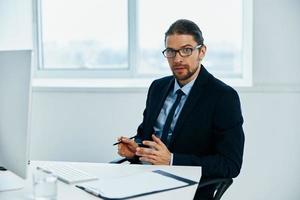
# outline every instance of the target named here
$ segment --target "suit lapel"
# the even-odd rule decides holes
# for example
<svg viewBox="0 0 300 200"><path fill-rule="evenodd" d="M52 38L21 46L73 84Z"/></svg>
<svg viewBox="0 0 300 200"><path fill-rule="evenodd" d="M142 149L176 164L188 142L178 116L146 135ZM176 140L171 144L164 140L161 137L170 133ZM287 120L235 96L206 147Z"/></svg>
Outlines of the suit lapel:
<svg viewBox="0 0 300 200"><path fill-rule="evenodd" d="M153 114L150 115L150 124L149 122L150 127L154 127L156 120L159 114L167 96L168 95L170 90L173 88L174 82L175 79L173 77L161 90L158 94L155 99L154 98L155 104L153 105L153 109L149 109L152 110Z"/></svg>
<svg viewBox="0 0 300 200"><path fill-rule="evenodd" d="M204 89L203 87L204 85L207 81L209 77L209 74L206 69L202 66L201 65L201 70L193 86L182 110L175 125L173 133L171 138L169 147L171 148L173 144L175 137L176 137L183 132L181 131L180 133L180 130L186 119L186 118L191 112L200 100L200 98L203 94Z"/></svg>

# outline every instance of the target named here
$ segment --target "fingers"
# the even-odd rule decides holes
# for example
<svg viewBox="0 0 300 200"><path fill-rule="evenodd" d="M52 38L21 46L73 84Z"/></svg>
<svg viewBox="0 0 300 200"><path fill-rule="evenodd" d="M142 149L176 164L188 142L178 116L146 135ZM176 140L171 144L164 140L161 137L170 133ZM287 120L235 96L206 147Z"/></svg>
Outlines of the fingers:
<svg viewBox="0 0 300 200"><path fill-rule="evenodd" d="M154 165L154 162L158 162L157 159L162 156L167 149L167 148L163 142L158 137L153 134L152 137L153 141L146 140L142 143L150 148L148 148L138 147L138 146L134 139L130 139L122 136L117 138L118 142L120 142L118 145L118 154L121 156L126 157L136 155L141 157L141 160L153 163Z"/></svg>
<svg viewBox="0 0 300 200"><path fill-rule="evenodd" d="M156 164L157 162L156 158L158 157L152 156L148 156L146 157L140 157L139 160L141 161L148 162L152 164Z"/></svg>
<svg viewBox="0 0 300 200"><path fill-rule="evenodd" d="M157 149L161 149L159 145L160 144L155 143L157 142L151 141L146 140L142 142L144 143L143 144L149 147L149 148L153 148L159 150Z"/></svg>
<svg viewBox="0 0 300 200"><path fill-rule="evenodd" d="M139 160L141 161L150 162L151 164L158 165L170 165L171 157L171 153L168 151L164 151L166 150L159 151L148 148L137 148L137 150L136 155L140 156Z"/></svg>
<svg viewBox="0 0 300 200"><path fill-rule="evenodd" d="M137 145L135 141L133 140L135 139L130 139L126 137L122 136L120 137L118 137L117 140L119 143L118 145L122 144L126 144L129 148L133 149L137 147Z"/></svg>
<svg viewBox="0 0 300 200"><path fill-rule="evenodd" d="M120 142L117 147L118 149L117 153L121 156L124 157L130 158L134 156L136 151L136 148L139 146L135 143L134 139L130 139L126 137L122 136L117 138L118 142Z"/></svg>
<svg viewBox="0 0 300 200"><path fill-rule="evenodd" d="M146 148L138 147L136 153L136 155L140 156L139 160L141 161L148 162L152 164L156 164L157 163L158 155L158 151L154 149L148 148Z"/></svg>
<svg viewBox="0 0 300 200"><path fill-rule="evenodd" d="M153 155L157 156L158 155L158 151L154 149L150 148L145 148L140 147L136 148L136 155L139 156L146 156Z"/></svg>
<svg viewBox="0 0 300 200"><path fill-rule="evenodd" d="M124 151L122 151L122 147L119 143L118 148L118 152L117 152L120 156L124 157Z"/></svg>
<svg viewBox="0 0 300 200"><path fill-rule="evenodd" d="M169 165L170 163L171 158L171 154L167 147L166 146L157 136L153 135L152 136L153 141L143 141L143 144L149 146L149 148L145 148L139 147L136 149L136 155L141 157L139 159L142 161L148 162L155 165L159 164L160 165Z"/></svg>
<svg viewBox="0 0 300 200"><path fill-rule="evenodd" d="M165 145L164 146L166 145L161 141L161 139L156 136L153 134L152 133L152 137L153 141L161 145Z"/></svg>
<svg viewBox="0 0 300 200"><path fill-rule="evenodd" d="M118 141L125 143L129 143L130 141L131 140L126 137L122 136L118 138Z"/></svg>
<svg viewBox="0 0 300 200"><path fill-rule="evenodd" d="M151 148L155 148L157 150L161 150L166 148L165 144L159 139L161 138L159 138L153 134L152 133L152 137L153 141L149 141L147 140L143 141L143 144L149 146Z"/></svg>
<svg viewBox="0 0 300 200"><path fill-rule="evenodd" d="M118 145L118 154L123 157L131 158L134 157L135 153L135 150L136 149L132 150L128 147L128 145L122 143Z"/></svg>
<svg viewBox="0 0 300 200"><path fill-rule="evenodd" d="M126 149L128 149L124 144L120 143L119 145L118 143L118 154L121 156L125 156L126 153L124 152L129 151Z"/></svg>
<svg viewBox="0 0 300 200"><path fill-rule="evenodd" d="M120 142L127 144L133 145L135 143L134 139L130 139L126 137L121 137Z"/></svg>

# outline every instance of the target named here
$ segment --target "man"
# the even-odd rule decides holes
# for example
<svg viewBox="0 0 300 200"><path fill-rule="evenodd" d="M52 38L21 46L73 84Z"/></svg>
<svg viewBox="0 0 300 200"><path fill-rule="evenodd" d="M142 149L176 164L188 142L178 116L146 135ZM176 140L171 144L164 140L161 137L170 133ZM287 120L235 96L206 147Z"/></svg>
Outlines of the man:
<svg viewBox="0 0 300 200"><path fill-rule="evenodd" d="M125 137L118 138L119 143L118 150L119 155L135 161L137 160L157 165L179 165L202 166L202 178L217 177L236 177L240 172L242 161L244 142L244 135L242 127L243 121L238 94L234 89L212 76L201 64L206 52L206 47L203 43L202 33L198 26L192 21L181 19L172 24L165 34L165 43L166 49L162 52L167 59L173 75L156 80L151 85L148 92L146 106L143 116L143 121L139 127L135 139L131 140ZM206 190L198 192L201 195L208 198L212 196L212 188L207 188ZM142 142L145 147L139 147L138 142Z"/></svg>

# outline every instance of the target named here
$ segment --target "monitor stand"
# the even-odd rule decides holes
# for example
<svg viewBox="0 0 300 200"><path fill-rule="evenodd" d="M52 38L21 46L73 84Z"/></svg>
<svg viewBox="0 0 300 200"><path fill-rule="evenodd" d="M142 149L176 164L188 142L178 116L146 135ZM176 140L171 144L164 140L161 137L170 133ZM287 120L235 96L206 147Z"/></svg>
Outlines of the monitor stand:
<svg viewBox="0 0 300 200"><path fill-rule="evenodd" d="M2 167L0 167L0 192L12 190L16 190L21 189L24 187L24 180L13 173L7 170L6 170Z"/></svg>

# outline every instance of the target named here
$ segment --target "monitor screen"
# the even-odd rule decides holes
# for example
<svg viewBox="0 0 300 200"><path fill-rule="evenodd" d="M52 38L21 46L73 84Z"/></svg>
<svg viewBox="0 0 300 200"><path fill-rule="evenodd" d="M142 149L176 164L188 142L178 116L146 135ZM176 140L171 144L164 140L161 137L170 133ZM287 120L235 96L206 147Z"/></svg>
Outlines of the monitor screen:
<svg viewBox="0 0 300 200"><path fill-rule="evenodd" d="M0 166L5 168L22 178L25 179L27 174L27 167L29 156L29 135L31 96L31 62L32 50L18 50L16 51L0 51ZM0 177L5 173L0 171Z"/></svg>

